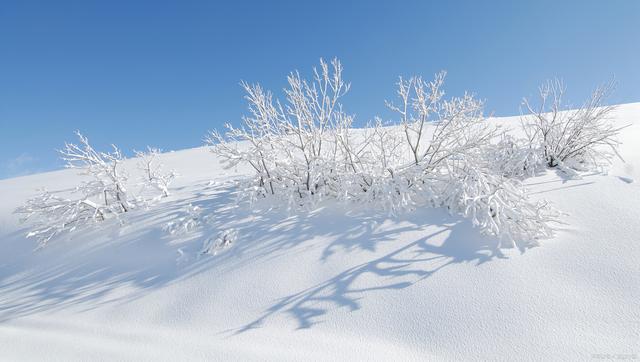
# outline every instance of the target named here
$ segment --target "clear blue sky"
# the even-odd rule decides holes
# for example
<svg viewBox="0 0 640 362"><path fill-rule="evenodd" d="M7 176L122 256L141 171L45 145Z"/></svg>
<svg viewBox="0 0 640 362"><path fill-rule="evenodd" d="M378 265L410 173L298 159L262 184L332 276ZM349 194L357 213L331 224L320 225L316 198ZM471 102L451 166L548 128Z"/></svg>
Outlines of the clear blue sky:
<svg viewBox="0 0 640 362"><path fill-rule="evenodd" d="M377 114L387 117L383 100L393 98L396 76L418 74L429 76L441 69L448 70L447 93L454 96L468 90L487 100L487 111L500 115L518 114L521 97L534 94L538 84L547 78L562 77L569 87L569 98L577 103L596 85L615 75L620 84L610 102L640 102L640 1L388 1L384 2L302 1L64 1L3 0L0 4L0 178L62 167L54 150L73 139L73 130L82 130L98 148L114 142L128 152L149 145L171 150L199 146L206 131L228 122L237 123L246 109L238 81L258 82L278 92L285 84L285 75L295 68L306 74L319 58L340 57L345 67L345 78L353 83L351 91L344 100L346 110L355 114L359 126Z"/></svg>

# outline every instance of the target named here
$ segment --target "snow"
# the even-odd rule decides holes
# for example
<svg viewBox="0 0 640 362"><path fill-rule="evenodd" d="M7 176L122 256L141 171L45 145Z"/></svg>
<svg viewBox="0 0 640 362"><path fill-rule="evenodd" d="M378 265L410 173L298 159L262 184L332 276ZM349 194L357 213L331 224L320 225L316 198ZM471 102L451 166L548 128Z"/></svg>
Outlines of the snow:
<svg viewBox="0 0 640 362"><path fill-rule="evenodd" d="M161 162L180 175L172 185L171 194L148 210L139 209L126 214L124 227L108 220L101 229L87 229L51 240L47 247L34 251L37 242L25 238L28 228L12 212L40 188L65 189L75 186L75 170L66 170L0 181L0 325L0 360L97 360L467 360L585 360L604 355L639 356L640 348L640 185L632 181L640 177L640 103L621 105L615 113L617 126L632 124L622 131L620 153L626 162L616 161L607 173L590 173L574 180L553 171L526 181L532 197L552 201L554 207L566 213L555 237L521 253L518 249L499 249L497 240L479 235L469 222L438 209L422 209L392 217L366 209L347 209L339 205L326 205L308 215L235 207L234 181L249 170L222 170L214 155L202 148L160 154ZM234 239L213 255L201 253L206 241L231 233ZM184 234L167 232L168 223L190 219L193 208L196 221ZM507 127L519 124L518 117L492 119ZM134 176L135 159L124 162Z"/></svg>

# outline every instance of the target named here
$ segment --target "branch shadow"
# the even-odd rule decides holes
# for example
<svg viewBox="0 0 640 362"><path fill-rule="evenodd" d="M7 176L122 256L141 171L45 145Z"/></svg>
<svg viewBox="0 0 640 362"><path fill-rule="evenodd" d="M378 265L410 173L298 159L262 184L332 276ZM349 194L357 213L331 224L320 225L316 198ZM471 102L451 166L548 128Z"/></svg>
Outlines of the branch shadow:
<svg viewBox="0 0 640 362"><path fill-rule="evenodd" d="M149 209L139 209L123 215L121 220L110 219L95 227L84 228L55 238L45 247L38 249L35 241L26 238L28 227L0 236L0 250L5 250L0 255L0 323L40 313L46 313L74 308L81 312L92 310L107 304L128 302L143 296L149 292L203 272L215 265L215 260L206 258L194 258L190 263L178 263L181 248L199 249L202 237L210 230L203 229L196 233L178 238L169 235L162 229L165 224L183 215L183 208L192 203L201 203L207 207L206 212L214 212L230 203L230 192L227 186L207 189L199 186L192 190L182 190L190 197L169 199ZM223 213L226 218L232 215Z"/></svg>
<svg viewBox="0 0 640 362"><path fill-rule="evenodd" d="M296 322L298 329L310 328L321 321L326 314L337 308L346 308L350 311L360 310L364 297L380 291L407 288L454 264L469 263L480 265L496 258L504 258L497 240L480 236L469 222L438 209L421 209L396 217L372 213L368 210L347 210L337 205L325 205L309 213L290 215L277 209L268 212L236 205L232 182L212 185L203 183L181 189L168 199L152 208L129 213L121 226L115 221L98 229L87 229L52 242L43 249L33 252L33 244L24 239L24 230L0 237L0 249L13 251L0 256L0 323L27 316L73 308L80 312L89 311L108 304L131 302L156 290L203 273L230 273L249 264L281 258L290 258L310 248L319 249L319 263L329 263L336 257L344 268L324 281L277 300L257 319L234 330L234 335L258 328L276 315L284 315ZM163 228L167 223L185 216L185 207L196 206L202 210L202 215L213 215L193 231L182 235L167 235ZM214 257L201 255L203 241L230 227L239 231L239 241L231 248ZM351 261L352 254L360 255L358 261ZM180 255L189 257L186 262L180 262Z"/></svg>
<svg viewBox="0 0 640 362"><path fill-rule="evenodd" d="M206 182L173 191L174 195L149 209L136 209L122 216L122 225L115 219L107 220L98 227L82 229L72 233L59 236L43 248L36 250L36 242L26 238L27 227L0 236L0 260L0 323L41 313L48 313L72 308L80 312L90 311L108 304L127 303L142 297L153 291L206 272L219 273L223 270L229 272L255 262L287 256L312 245L314 237L341 234L343 226L327 227L336 218L319 210L303 215L290 215L274 210L265 214L236 204L233 182L211 184ZM215 257L201 254L203 242L229 228L240 230L242 241ZM181 235L170 235L163 229L168 223L187 216L185 209L198 206L203 217L195 230Z"/></svg>
<svg viewBox="0 0 640 362"><path fill-rule="evenodd" d="M525 181L525 187L537 186L539 188L543 188L547 185L560 183L562 186L553 187L544 189L534 192L529 192L529 195L536 195L543 194L555 191L564 190L594 184L596 181L588 181L588 179L594 176L601 175L603 174L599 172L577 173L574 175L570 175L558 168L552 170L556 177L552 180L540 181Z"/></svg>
<svg viewBox="0 0 640 362"><path fill-rule="evenodd" d="M353 313L361 308L362 299L373 292L379 291L404 289L422 281L453 264L468 263L480 265L496 258L507 258L502 252L497 240L480 236L468 221L446 214L445 210L429 209L413 212L398 220L411 225L383 231L377 231L371 219L383 222L384 218L371 216L360 219L352 215L352 219L360 222L360 228L351 230L327 245L321 256L321 261L326 261L332 257L337 257L338 251L349 252L356 250L374 251L383 243L395 243L401 245L384 254L344 270L323 282L298 292L279 299L258 318L236 329L227 331L234 336L261 327L270 319L282 314L294 321L298 329L308 329L321 322L323 316L335 309L346 308ZM401 240L398 236L409 231L420 236L413 240ZM428 220L431 231L425 235L425 222Z"/></svg>

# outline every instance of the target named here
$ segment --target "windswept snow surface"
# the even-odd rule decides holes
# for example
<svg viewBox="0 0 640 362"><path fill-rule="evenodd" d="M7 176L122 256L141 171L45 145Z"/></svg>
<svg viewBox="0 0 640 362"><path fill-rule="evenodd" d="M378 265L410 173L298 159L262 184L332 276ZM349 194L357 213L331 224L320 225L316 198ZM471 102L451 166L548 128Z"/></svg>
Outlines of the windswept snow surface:
<svg viewBox="0 0 640 362"><path fill-rule="evenodd" d="M234 206L233 182L247 170L222 170L215 157L204 148L162 154L162 161L182 175L176 182L172 195L148 210L139 209L124 215L124 227L110 220L100 229L84 230L52 240L45 248L35 251L36 241L24 238L28 228L12 212L43 185L52 190L72 188L77 180L73 169L0 181L0 361L134 360L138 361L217 360L583 360L606 357L640 357L640 182L640 133L640 103L619 106L615 117L619 125L632 124L623 131L621 153L627 163L616 161L607 174L588 174L577 180L552 171L527 181L532 197L550 200L557 209L567 213L554 238L523 252L517 249L499 250L497 240L479 235L469 222L438 209L424 209L394 217L368 210L347 210L341 205L329 205L308 214L298 215ZM200 210L199 225L189 233L168 233L165 225L188 216L195 206ZM232 234L233 241L216 249L215 253L201 254L204 242ZM506 126L518 125L518 118L500 118L493 121Z"/></svg>

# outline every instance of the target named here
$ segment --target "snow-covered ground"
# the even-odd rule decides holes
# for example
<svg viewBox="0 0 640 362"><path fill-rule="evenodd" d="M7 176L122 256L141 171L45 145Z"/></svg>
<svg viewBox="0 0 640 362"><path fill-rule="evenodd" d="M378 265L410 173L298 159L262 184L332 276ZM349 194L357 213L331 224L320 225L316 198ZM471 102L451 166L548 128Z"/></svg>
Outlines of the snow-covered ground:
<svg viewBox="0 0 640 362"><path fill-rule="evenodd" d="M438 209L423 209L393 217L370 210L347 210L337 204L298 216L234 206L233 181L246 170L222 170L214 155L202 148L162 154L162 161L181 175L174 185L171 196L148 210L138 209L126 215L124 227L110 220L100 229L85 230L52 240L45 248L35 251L36 241L24 238L29 226L21 224L13 211L44 185L51 189L71 188L77 183L72 169L0 181L0 361L43 360L167 360L584 360L614 357L640 357L640 103L621 105L615 113L618 125L632 124L623 130L620 152L626 162L616 161L607 174L587 174L581 179L568 179L555 171L526 181L532 197L552 201L555 208L567 213L554 238L522 253L517 249L499 249L497 240L479 235L469 222ZM190 233L172 235L165 230L167 223L186 217L195 206L201 211L200 226ZM214 255L200 255L204 240L226 231L237 232L235 243ZM494 119L497 124L516 125L517 117Z"/></svg>

